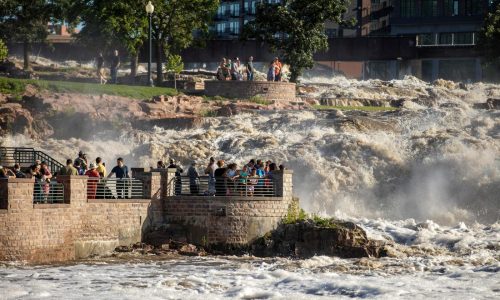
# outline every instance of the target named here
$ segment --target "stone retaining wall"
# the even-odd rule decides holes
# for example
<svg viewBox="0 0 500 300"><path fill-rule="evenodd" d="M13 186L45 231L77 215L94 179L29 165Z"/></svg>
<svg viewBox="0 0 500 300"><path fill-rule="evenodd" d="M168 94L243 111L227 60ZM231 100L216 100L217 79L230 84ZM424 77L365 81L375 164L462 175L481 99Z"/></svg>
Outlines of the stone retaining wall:
<svg viewBox="0 0 500 300"><path fill-rule="evenodd" d="M65 204L33 204L33 197L34 183L33 179L16 179L0 180L0 197L2 205L0 211L0 261L26 261L32 263L44 263L58 261L65 261L110 253L117 245L127 245L141 241L142 234L150 205L151 200L87 200L87 177L77 176L59 176L65 187Z"/></svg>
<svg viewBox="0 0 500 300"><path fill-rule="evenodd" d="M288 171L274 173L276 193L280 197L225 197L171 196L165 200L165 224L183 225L186 232L187 241L194 244L205 246L219 245L230 246L245 246L257 238L276 228L287 214L293 200L292 191L292 171Z"/></svg>
<svg viewBox="0 0 500 300"><path fill-rule="evenodd" d="M252 81L205 81L205 95L210 96L218 96L235 99L249 99L255 97L259 97L266 100L285 101L295 101L296 97L296 87L295 83L283 82Z"/></svg>

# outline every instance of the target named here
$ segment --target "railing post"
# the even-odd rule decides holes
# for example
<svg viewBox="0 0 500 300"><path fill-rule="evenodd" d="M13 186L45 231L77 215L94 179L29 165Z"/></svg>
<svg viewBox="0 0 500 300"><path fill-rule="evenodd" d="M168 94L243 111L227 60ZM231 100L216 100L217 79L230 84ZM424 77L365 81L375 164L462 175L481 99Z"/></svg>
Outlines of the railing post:
<svg viewBox="0 0 500 300"><path fill-rule="evenodd" d="M87 192L88 176L81 176L69 175L65 176L59 175L57 178L57 182L62 184L64 188L64 204L81 204L87 202Z"/></svg>
<svg viewBox="0 0 500 300"><path fill-rule="evenodd" d="M34 179L24 179L10 178L8 179L0 179L0 209L9 209L7 210L12 211L33 210L33 203Z"/></svg>
<svg viewBox="0 0 500 300"><path fill-rule="evenodd" d="M288 200L291 200L293 196L293 185L292 181L293 177L293 171L291 170L285 170L283 171L279 171L273 172L273 178L274 192L276 197L281 197Z"/></svg>

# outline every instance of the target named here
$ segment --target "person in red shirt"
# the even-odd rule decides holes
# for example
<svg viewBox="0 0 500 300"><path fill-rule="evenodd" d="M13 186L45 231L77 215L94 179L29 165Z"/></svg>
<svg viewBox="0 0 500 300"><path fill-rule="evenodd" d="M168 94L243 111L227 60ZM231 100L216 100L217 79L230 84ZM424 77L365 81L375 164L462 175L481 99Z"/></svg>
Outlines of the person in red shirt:
<svg viewBox="0 0 500 300"><path fill-rule="evenodd" d="M88 199L96 199L96 194L98 181L100 177L100 175L96 168L96 166L94 163L90 163L89 170L84 174L89 177L87 185L87 193Z"/></svg>

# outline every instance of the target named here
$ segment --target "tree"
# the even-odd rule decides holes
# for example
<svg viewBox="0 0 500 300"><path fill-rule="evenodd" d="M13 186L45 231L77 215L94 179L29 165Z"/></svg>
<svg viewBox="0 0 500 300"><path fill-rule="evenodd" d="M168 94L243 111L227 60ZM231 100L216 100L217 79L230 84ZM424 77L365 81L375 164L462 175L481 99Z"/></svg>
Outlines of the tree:
<svg viewBox="0 0 500 300"><path fill-rule="evenodd" d="M45 42L48 32L48 27L49 22L53 22L61 18L63 13L63 8L66 2L63 0L2 0L0 7L0 37L3 37L6 41L23 43L24 61L24 70L30 69L30 62L29 58L31 49L31 44L35 42Z"/></svg>
<svg viewBox="0 0 500 300"><path fill-rule="evenodd" d="M152 1L155 6L155 11L153 15L153 27L156 44L157 85L161 85L163 71L162 60L162 56L169 57L170 53L178 53L191 45L195 39L195 34L202 34L208 32L208 25L212 21L220 2L219 0L171 0L167 1L161 0Z"/></svg>
<svg viewBox="0 0 500 300"><path fill-rule="evenodd" d="M8 56L8 50L4 42L0 38L0 62L4 61Z"/></svg>
<svg viewBox="0 0 500 300"><path fill-rule="evenodd" d="M295 82L302 73L304 69L311 69L314 65L313 55L319 51L324 51L328 49L328 39L324 32L324 25L326 21L330 20L340 24L346 24L342 17L347 10L350 0L284 0L279 4L260 3L257 8L256 19L250 22L245 26L243 38L255 38L268 44L271 51L279 53L285 63L290 65L291 75L290 81Z"/></svg>
<svg viewBox="0 0 500 300"><path fill-rule="evenodd" d="M112 1L106 0L78 0L73 3L71 10L72 19L83 23L84 27L77 36L78 40L96 50L111 50L114 48L123 48L131 58L131 77L137 76L138 56L146 38L147 40L148 24L147 15L145 11L145 4L141 1L116 0ZM121 47L116 47L117 43Z"/></svg>
<svg viewBox="0 0 500 300"><path fill-rule="evenodd" d="M500 65L500 2L490 11L486 17L484 24L479 34L478 45L482 51L487 62L497 66Z"/></svg>
<svg viewBox="0 0 500 300"><path fill-rule="evenodd" d="M184 64L182 61L182 57L179 55L174 55L172 54L168 56L167 61L166 70L174 75L174 87L177 91L176 81L177 75L178 74L184 69Z"/></svg>

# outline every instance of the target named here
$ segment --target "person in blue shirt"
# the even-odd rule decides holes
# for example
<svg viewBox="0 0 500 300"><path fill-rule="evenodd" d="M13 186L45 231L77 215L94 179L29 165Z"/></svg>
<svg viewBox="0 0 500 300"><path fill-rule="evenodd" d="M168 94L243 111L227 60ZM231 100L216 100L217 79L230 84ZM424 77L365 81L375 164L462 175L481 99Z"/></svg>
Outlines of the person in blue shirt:
<svg viewBox="0 0 500 300"><path fill-rule="evenodd" d="M114 174L117 179L118 179L116 183L116 191L118 199L123 199L127 198L127 194L126 190L127 186L127 181L126 179L130 178L128 168L124 163L123 157L122 159L121 157L117 159L117 165L113 168L108 176L108 178L112 176Z"/></svg>

